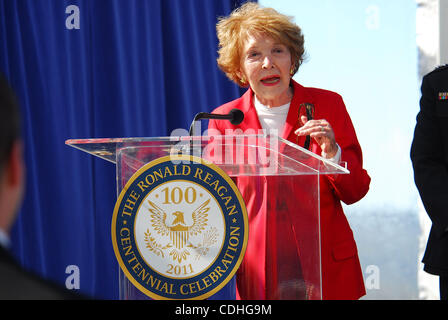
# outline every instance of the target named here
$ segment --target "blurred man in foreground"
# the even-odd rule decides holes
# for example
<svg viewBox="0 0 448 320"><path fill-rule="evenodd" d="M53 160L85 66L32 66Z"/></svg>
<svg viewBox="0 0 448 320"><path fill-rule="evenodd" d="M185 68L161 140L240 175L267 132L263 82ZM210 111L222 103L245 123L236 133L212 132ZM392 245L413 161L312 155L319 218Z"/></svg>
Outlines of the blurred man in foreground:
<svg viewBox="0 0 448 320"><path fill-rule="evenodd" d="M20 118L19 109L13 93L7 82L0 72L0 299L79 299L80 297L73 292L59 286L23 269L14 259L9 252L10 241L9 234L22 201L25 182L25 167L23 155L23 144L20 133Z"/></svg>

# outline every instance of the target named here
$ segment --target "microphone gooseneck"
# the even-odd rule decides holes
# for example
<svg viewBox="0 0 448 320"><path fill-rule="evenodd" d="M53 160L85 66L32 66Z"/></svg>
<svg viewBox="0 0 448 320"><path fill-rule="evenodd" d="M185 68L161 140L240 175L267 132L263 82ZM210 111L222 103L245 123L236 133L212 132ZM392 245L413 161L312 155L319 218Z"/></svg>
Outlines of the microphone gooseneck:
<svg viewBox="0 0 448 320"><path fill-rule="evenodd" d="M236 125L240 124L243 120L244 118L244 114L241 110L234 108L227 114L217 114L201 112L195 115L195 116L190 126L189 135L192 136L194 135L194 125L196 121L203 119L205 119L230 120L231 124Z"/></svg>

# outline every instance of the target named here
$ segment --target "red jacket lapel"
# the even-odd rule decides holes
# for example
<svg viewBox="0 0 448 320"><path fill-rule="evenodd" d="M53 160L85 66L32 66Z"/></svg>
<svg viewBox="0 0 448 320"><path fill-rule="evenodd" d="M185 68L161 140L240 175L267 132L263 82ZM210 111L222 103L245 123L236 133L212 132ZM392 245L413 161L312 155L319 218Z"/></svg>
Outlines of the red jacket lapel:
<svg viewBox="0 0 448 320"><path fill-rule="evenodd" d="M282 138L289 140L295 143L297 142L296 136L293 132L303 125L299 119L299 110L300 104L305 103L313 103L312 97L306 88L299 84L293 80L291 80L294 89L294 93L288 113ZM305 137L299 137L299 145L303 146L304 140L305 142ZM290 137L291 135L291 139L287 139Z"/></svg>
<svg viewBox="0 0 448 320"><path fill-rule="evenodd" d="M242 97L241 96L242 102L242 110L245 115L244 121L240 124L240 128L241 128L245 134L247 130L254 130L258 133L257 131L262 129L256 110L253 103L253 92L250 87Z"/></svg>
<svg viewBox="0 0 448 320"><path fill-rule="evenodd" d="M299 116L298 118L300 104L305 103L314 103L312 96L307 89L293 80L291 80L294 90L294 94L287 117L284 130L281 137L296 143L297 139L294 133L302 124L299 121ZM257 131L262 129L256 110L253 103L253 92L250 87L241 98L239 104L241 109L245 115L244 121L238 126L244 133L249 132ZM299 137L299 144L303 146L305 138L303 137Z"/></svg>

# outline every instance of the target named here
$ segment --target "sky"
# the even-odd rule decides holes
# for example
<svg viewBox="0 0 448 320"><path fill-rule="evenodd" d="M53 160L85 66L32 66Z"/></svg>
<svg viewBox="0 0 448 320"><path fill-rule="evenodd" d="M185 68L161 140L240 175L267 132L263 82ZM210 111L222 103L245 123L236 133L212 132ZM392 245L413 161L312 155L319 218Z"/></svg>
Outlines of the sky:
<svg viewBox="0 0 448 320"><path fill-rule="evenodd" d="M313 0L258 0L261 5L275 8L280 12L293 17L296 24L300 26L305 37L306 60L299 70L294 79L303 85L331 90L341 94L354 124L363 151L364 165L372 179L370 190L366 197L357 204L350 206L352 210L377 207L386 207L401 213L409 209L418 211L418 194L414 184L412 166L409 156L416 116L419 110L420 88L418 77L418 60L416 40L416 2L412 0Z"/></svg>

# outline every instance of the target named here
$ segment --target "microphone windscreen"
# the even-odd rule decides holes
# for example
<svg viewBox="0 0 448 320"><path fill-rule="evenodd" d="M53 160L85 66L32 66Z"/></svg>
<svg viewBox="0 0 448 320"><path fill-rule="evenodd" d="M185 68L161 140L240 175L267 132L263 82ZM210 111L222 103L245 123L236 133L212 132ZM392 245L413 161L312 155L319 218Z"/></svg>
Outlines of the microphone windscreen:
<svg viewBox="0 0 448 320"><path fill-rule="evenodd" d="M240 124L243 120L244 118L244 114L241 110L234 108L228 113L233 116L232 117L230 120L231 124L236 125Z"/></svg>

